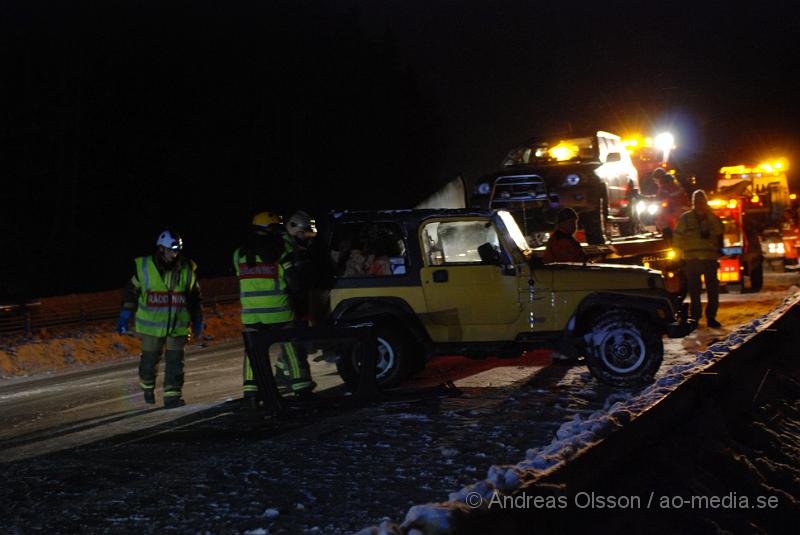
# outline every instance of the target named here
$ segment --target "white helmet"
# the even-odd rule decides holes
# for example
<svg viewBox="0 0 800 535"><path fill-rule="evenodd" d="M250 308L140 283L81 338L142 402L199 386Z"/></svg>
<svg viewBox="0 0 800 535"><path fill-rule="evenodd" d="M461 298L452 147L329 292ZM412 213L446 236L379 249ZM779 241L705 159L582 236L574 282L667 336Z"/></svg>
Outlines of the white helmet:
<svg viewBox="0 0 800 535"><path fill-rule="evenodd" d="M305 211L298 210L289 218L285 225L287 230L288 234L297 239L307 239L316 236L316 231L313 220L310 217Z"/></svg>
<svg viewBox="0 0 800 535"><path fill-rule="evenodd" d="M157 241L157 245L177 252L181 250L183 246L183 241L179 234L168 229L162 232L159 236Z"/></svg>

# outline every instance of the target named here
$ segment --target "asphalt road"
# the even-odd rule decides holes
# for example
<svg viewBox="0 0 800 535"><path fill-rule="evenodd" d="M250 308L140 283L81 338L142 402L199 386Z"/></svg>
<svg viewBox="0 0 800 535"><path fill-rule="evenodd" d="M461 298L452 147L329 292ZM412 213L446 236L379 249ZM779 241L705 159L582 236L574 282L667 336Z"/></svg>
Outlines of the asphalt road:
<svg viewBox="0 0 800 535"><path fill-rule="evenodd" d="M162 408L161 393L163 374L160 370L156 391L158 403L154 406L144 404L138 384L137 361L124 362L80 371L13 380L0 383L0 420L4 421L0 433L0 462L13 461L77 446L123 434L155 427L241 397L243 347L238 342L212 348L190 348L187 352L184 398L187 405L178 409L166 410ZM342 385L333 365L311 359L312 373L320 391Z"/></svg>

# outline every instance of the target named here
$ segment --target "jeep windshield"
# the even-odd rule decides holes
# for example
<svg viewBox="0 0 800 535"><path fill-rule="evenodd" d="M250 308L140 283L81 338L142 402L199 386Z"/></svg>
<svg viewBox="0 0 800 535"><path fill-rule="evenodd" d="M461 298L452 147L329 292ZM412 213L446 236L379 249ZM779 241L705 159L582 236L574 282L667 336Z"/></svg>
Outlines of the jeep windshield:
<svg viewBox="0 0 800 535"><path fill-rule="evenodd" d="M503 162L503 167L508 167L520 165L551 165L566 162L577 162L596 159L594 137L567 138L566 139L556 138L535 143L529 146L518 147L510 151Z"/></svg>

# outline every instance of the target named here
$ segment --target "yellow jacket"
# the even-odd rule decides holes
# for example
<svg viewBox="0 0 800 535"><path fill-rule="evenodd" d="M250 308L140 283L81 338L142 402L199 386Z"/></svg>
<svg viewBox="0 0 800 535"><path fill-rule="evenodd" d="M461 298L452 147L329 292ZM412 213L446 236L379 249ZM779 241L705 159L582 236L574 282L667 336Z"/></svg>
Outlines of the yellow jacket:
<svg viewBox="0 0 800 535"><path fill-rule="evenodd" d="M705 218L701 218L693 209L682 214L674 230L674 244L683 260L715 260L719 258L722 245L723 225L720 219L710 211Z"/></svg>

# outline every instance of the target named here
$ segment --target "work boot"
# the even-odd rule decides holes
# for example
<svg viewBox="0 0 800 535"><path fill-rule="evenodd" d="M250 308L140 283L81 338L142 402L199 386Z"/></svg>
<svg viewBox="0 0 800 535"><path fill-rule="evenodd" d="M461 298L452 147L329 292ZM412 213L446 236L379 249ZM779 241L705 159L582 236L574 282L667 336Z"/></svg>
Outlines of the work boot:
<svg viewBox="0 0 800 535"><path fill-rule="evenodd" d="M719 322L715 319L709 319L707 322L708 327L713 328L721 328L722 326L720 322Z"/></svg>
<svg viewBox="0 0 800 535"><path fill-rule="evenodd" d="M185 405L185 401L179 397L170 397L165 399L164 404L164 409L171 409L180 407Z"/></svg>
<svg viewBox="0 0 800 535"><path fill-rule="evenodd" d="M250 411L256 411L259 407L259 401L257 397L253 396L245 396L242 400L240 407L241 410Z"/></svg>
<svg viewBox="0 0 800 535"><path fill-rule="evenodd" d="M144 391L143 392L144 398L144 402L147 404L155 404L155 396L154 391L150 390L146 390Z"/></svg>

